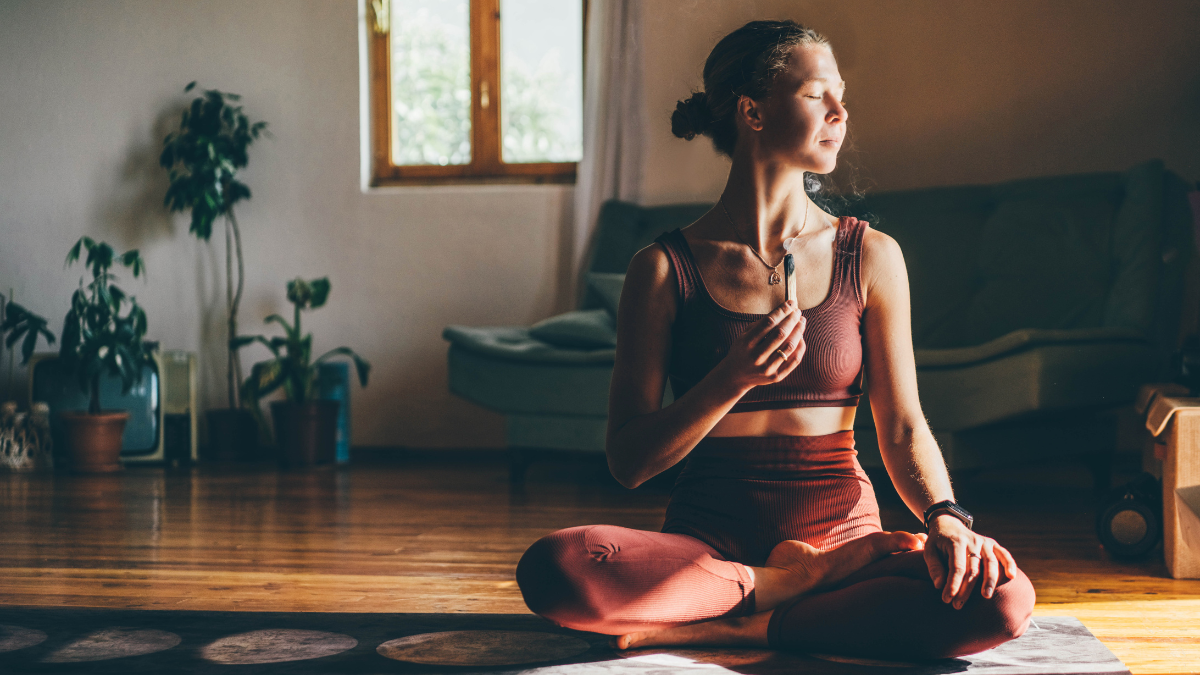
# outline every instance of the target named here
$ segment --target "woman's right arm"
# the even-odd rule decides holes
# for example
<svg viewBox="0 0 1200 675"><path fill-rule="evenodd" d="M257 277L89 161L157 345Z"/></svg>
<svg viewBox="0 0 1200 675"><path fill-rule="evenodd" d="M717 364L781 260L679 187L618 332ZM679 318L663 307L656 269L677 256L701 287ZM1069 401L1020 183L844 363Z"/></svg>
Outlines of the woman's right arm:
<svg viewBox="0 0 1200 675"><path fill-rule="evenodd" d="M783 304L733 342L729 354L704 378L666 408L661 407L671 356L671 331L677 309L677 280L666 252L657 243L639 251L629 265L617 314L617 348L609 395L606 452L611 473L623 486L634 488L683 459L752 387L782 380L799 364L804 352L803 332L804 320L793 304ZM781 348L788 358L778 355Z"/></svg>

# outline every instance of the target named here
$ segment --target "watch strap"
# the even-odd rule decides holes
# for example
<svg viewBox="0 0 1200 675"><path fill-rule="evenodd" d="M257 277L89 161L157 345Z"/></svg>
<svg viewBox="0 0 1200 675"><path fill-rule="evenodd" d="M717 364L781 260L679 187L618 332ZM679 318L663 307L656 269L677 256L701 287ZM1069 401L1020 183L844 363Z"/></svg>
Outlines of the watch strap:
<svg viewBox="0 0 1200 675"><path fill-rule="evenodd" d="M957 518L963 522L969 529L973 529L973 516L954 501L950 500L947 500L930 505L925 511L923 515L923 522L927 531L931 520L936 515L944 512Z"/></svg>

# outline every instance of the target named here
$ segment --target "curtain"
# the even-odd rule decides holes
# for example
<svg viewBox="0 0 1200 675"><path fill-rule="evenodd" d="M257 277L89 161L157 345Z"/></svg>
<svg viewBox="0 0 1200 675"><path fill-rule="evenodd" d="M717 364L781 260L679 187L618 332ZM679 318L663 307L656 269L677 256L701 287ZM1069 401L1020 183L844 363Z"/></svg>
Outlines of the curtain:
<svg viewBox="0 0 1200 675"><path fill-rule="evenodd" d="M579 282L601 204L608 199L637 201L640 189L644 132L641 89L642 46L640 34L640 0L589 0L587 21L583 121L583 154L578 166L574 201L575 217L573 229L573 281Z"/></svg>

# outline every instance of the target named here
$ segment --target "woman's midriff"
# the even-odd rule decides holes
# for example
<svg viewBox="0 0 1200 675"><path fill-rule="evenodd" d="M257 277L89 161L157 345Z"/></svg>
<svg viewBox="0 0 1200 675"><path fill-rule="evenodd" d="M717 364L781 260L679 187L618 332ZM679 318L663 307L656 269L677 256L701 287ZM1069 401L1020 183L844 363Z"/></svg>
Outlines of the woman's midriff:
<svg viewBox="0 0 1200 675"><path fill-rule="evenodd" d="M857 407L804 407L734 413L726 414L709 433L707 437L795 436L819 436L852 429Z"/></svg>
<svg viewBox="0 0 1200 675"><path fill-rule="evenodd" d="M777 543L786 540L798 540L826 550L881 529L873 486L857 460L852 430L816 436L777 436L707 437L692 450L673 490L662 532L690 535L711 546L728 559L760 567Z"/></svg>

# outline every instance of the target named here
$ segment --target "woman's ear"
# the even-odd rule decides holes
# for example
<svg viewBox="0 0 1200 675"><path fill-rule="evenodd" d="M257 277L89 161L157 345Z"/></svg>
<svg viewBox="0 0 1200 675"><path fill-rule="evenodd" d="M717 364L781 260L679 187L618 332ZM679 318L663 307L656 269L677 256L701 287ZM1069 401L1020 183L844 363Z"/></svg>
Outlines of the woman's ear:
<svg viewBox="0 0 1200 675"><path fill-rule="evenodd" d="M739 98L737 106L737 116L746 126L755 131L761 131L763 127L761 115L762 109L760 103L747 96L744 95Z"/></svg>

